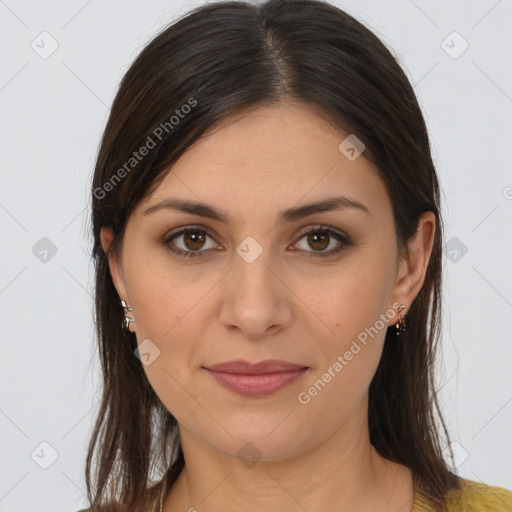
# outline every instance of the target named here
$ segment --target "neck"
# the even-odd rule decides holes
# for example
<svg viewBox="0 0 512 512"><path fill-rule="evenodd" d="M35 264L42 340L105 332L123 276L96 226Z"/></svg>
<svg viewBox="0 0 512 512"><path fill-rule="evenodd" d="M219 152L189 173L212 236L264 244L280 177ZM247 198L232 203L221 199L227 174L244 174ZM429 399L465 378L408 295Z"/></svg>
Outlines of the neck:
<svg viewBox="0 0 512 512"><path fill-rule="evenodd" d="M411 510L413 497L412 476L408 468L385 459L378 454L369 441L367 421L343 426L324 442L285 459L271 460L264 457L253 463L243 463L240 459L228 456L207 444L180 425L181 442L185 461L185 466L165 499L163 512L191 511L225 512L228 502L230 510L277 512L285 510L316 512L335 509L339 511L357 510L361 512L380 510Z"/></svg>

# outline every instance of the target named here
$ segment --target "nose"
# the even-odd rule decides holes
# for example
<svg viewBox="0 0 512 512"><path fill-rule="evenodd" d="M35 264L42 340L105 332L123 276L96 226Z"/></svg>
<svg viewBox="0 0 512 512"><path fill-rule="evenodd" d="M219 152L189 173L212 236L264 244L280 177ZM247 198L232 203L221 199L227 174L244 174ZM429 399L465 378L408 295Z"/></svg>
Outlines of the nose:
<svg viewBox="0 0 512 512"><path fill-rule="evenodd" d="M226 277L224 281L220 321L229 330L239 329L245 338L252 341L261 341L287 327L292 319L291 301L292 293L286 285L278 267L272 263L264 250L254 261L249 262L237 254L234 258L232 269Z"/></svg>

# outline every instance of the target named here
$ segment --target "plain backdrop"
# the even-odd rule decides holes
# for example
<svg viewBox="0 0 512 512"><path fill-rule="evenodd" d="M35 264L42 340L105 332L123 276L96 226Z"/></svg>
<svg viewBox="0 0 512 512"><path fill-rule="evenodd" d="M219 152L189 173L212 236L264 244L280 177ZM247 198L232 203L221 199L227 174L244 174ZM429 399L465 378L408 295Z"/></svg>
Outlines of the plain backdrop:
<svg viewBox="0 0 512 512"><path fill-rule="evenodd" d="M100 139L120 80L139 51L160 29L201 2L85 0L45 1L0 0L0 120L1 168L0 203L1 246L0 303L2 338L0 365L0 512L73 512L86 505L84 470L86 449L98 404L99 367L95 349L92 310L92 277L89 201L90 181ZM512 489L512 265L512 69L512 2L508 0L366 0L333 2L371 28L398 57L414 87L426 118L442 189L445 225L443 357L437 370L440 396L456 447L458 472L465 478Z"/></svg>

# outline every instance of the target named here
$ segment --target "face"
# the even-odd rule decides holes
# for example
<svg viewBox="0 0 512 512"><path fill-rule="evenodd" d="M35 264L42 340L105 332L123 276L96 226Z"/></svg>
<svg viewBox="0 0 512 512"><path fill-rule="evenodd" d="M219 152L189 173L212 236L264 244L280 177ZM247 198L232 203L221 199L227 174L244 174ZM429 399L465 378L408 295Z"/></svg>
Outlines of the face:
<svg viewBox="0 0 512 512"><path fill-rule="evenodd" d="M110 259L111 273L120 296L133 309L133 329L148 354L144 369L154 390L179 423L180 432L232 457L250 441L263 459L276 460L311 450L340 430L360 429L366 419L368 387L379 363L387 327L397 323L396 301L409 306L422 284L434 232L422 239L412 265L399 261L391 202L375 168L361 155L353 160L338 148L348 134L330 126L309 107L290 103L255 110L220 124L185 153L153 193L139 204L127 222L120 260ZM250 384L251 397L224 386L206 367L237 359L253 362L277 358L308 369L296 373L286 386L259 396L257 384ZM284 216L282 212L337 197L347 198L362 205L311 211L299 210ZM220 219L169 206L169 200L203 202L222 215ZM107 248L112 233L104 228L101 239Z"/></svg>

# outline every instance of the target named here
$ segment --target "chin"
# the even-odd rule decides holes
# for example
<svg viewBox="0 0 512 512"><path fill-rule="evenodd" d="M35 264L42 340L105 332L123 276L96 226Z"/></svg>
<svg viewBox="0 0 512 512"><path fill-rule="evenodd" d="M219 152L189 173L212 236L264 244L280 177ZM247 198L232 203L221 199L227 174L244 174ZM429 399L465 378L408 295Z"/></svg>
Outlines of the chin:
<svg viewBox="0 0 512 512"><path fill-rule="evenodd" d="M277 421L269 421L268 417L260 417L260 421L253 415L252 421L246 416L239 421L221 423L232 436L220 427L216 431L213 438L206 439L211 445L224 454L234 458L253 460L282 460L294 456L301 445L307 444L307 440L303 437L308 434L303 426L293 425L291 416L283 421L287 414L281 413L280 418L270 417Z"/></svg>

